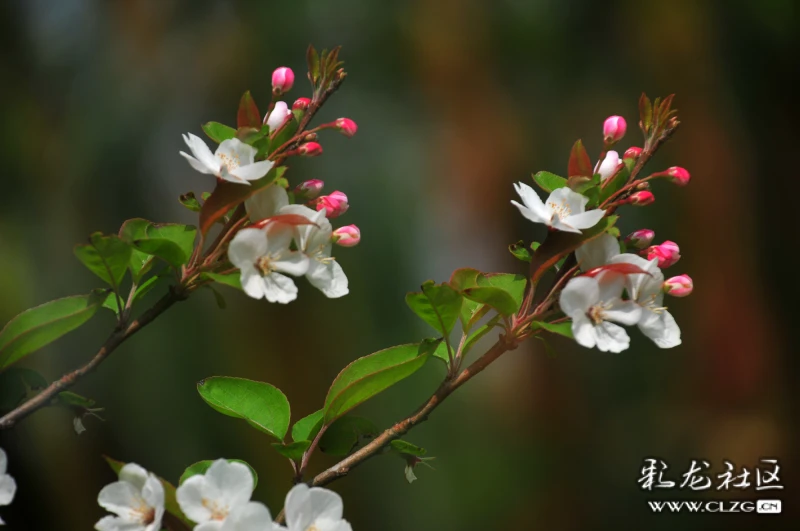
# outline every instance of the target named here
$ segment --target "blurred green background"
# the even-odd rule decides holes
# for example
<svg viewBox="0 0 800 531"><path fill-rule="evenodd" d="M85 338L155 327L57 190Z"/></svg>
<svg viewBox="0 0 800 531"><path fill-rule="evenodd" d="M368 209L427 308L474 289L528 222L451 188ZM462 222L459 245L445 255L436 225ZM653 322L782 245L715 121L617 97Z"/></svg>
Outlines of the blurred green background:
<svg viewBox="0 0 800 531"><path fill-rule="evenodd" d="M670 304L683 332L683 346L662 352L633 330L633 348L616 356L557 341L554 359L535 340L502 358L406 437L438 458L411 486L404 481L402 461L392 456L375 459L333 486L345 499L345 514L357 531L529 529L742 529L786 525L797 505L797 359L788 334L797 324L795 264L784 252L796 223L792 200L799 192L795 159L797 4L791 0L735 1L424 0L392 2L300 0L295 2L9 0L0 4L0 152L3 162L0 216L0 324L28 307L100 285L72 255L72 246L94 231L115 232L126 218L194 222L176 200L182 192L211 190L212 180L193 171L177 153L184 148L180 135L210 120L234 123L237 100L247 88L266 106L272 69L285 64L299 74L289 102L309 92L303 78L305 47L342 45L349 79L321 113L320 121L348 115L360 125L356 137L323 136L325 156L293 164L290 181L318 178L349 195L351 208L341 221L362 227L362 245L336 253L350 279L350 296L330 301L301 279L299 300L288 306L271 305L227 291L228 309L218 310L210 293L198 293L130 341L74 389L104 405L106 422L87 419L88 432L76 437L68 411L51 407L0 436L19 488L15 503L0 510L12 530L89 529L103 514L95 495L113 476L100 455L136 462L173 481L194 461L223 456L248 460L261 474L255 497L278 513L292 473L265 436L206 407L195 391L196 381L218 373L269 381L288 394L296 420L320 407L328 385L345 364L372 351L432 335L406 308L402 297L429 277L442 282L456 267L525 272L506 251L507 243L544 237L509 205L513 183L541 169L564 173L571 143L581 137L592 153L600 152L602 119L620 113L632 125L620 148L641 144L636 126L637 96L675 94L683 126L650 167L686 166L694 178L686 190L658 182L654 207L624 211L622 233L645 226L680 244L684 258L669 271L693 276L696 294ZM740 499L783 497L785 515L652 515L645 499L718 499L718 492L643 493L637 483L643 458L664 457L675 476L687 470L690 458L709 460L718 474L724 458L753 468L763 455L779 458L784 491L736 493ZM107 311L83 328L25 361L51 380L87 361L114 324ZM360 409L384 428L412 411L431 393L444 370L433 361L415 376ZM335 461L323 456L312 463L315 472Z"/></svg>

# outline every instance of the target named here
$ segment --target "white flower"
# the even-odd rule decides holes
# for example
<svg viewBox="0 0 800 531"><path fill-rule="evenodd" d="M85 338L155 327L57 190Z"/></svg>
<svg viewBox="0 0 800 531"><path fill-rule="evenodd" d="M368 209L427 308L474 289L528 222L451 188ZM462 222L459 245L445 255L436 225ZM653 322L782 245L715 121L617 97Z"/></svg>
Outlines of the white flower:
<svg viewBox="0 0 800 531"><path fill-rule="evenodd" d="M251 221L255 223L279 214L282 208L289 205L289 200L287 191L282 187L276 184L272 184L245 200L245 206Z"/></svg>
<svg viewBox="0 0 800 531"><path fill-rule="evenodd" d="M639 329L660 348L671 348L681 344L681 331L674 318L663 305L664 294L662 288L664 277L663 273L659 267L657 257L649 261L636 255L625 253L611 259L611 263L628 263L639 267L650 274L639 273L627 275L626 282L626 288L630 297L643 309L638 325Z"/></svg>
<svg viewBox="0 0 800 531"><path fill-rule="evenodd" d="M231 527L243 522L249 521L253 514L264 511L257 510L249 505L254 485L253 477L248 467L241 463L218 459L207 470L205 474L188 477L176 492L177 501L185 516L199 524L194 531L228 530L239 529L238 527ZM229 516L235 517L234 523L223 528Z"/></svg>
<svg viewBox="0 0 800 531"><path fill-rule="evenodd" d="M585 272L601 266L607 265L611 259L620 254L620 248L618 240L613 236L607 233L605 233L600 236L589 241L580 246L576 251L576 256L577 262L581 270Z"/></svg>
<svg viewBox="0 0 800 531"><path fill-rule="evenodd" d="M352 531L352 527L347 521L342 519L343 509L343 503L341 497L332 491L317 487L310 488L304 484L298 484L290 490L286 498L285 508L287 528L280 527L277 529L288 529L288 531Z"/></svg>
<svg viewBox="0 0 800 531"><path fill-rule="evenodd" d="M119 471L119 481L105 486L98 495L98 504L118 516L105 516L95 524L95 529L99 531L160 531L162 518L164 513L165 495L163 486L158 478L138 465L130 462Z"/></svg>
<svg viewBox="0 0 800 531"><path fill-rule="evenodd" d="M273 162L268 160L256 162L254 160L257 150L235 138L226 140L221 143L213 155L204 140L190 133L182 137L194 156L181 151L180 154L185 158L195 170L205 174L211 174L227 181L249 185L249 181L257 180L265 176L273 166Z"/></svg>
<svg viewBox="0 0 800 531"><path fill-rule="evenodd" d="M0 506L4 506L8 505L12 502L16 492L16 483L13 477L7 474L7 456L4 450L0 447ZM0 518L0 525L4 525L2 518Z"/></svg>
<svg viewBox="0 0 800 531"><path fill-rule="evenodd" d="M595 169L595 173L599 173L601 176L601 182L606 180L616 173L617 168L621 162L618 152L611 150L609 150L602 162L599 163Z"/></svg>
<svg viewBox="0 0 800 531"><path fill-rule="evenodd" d="M289 250L293 234L293 227L278 223L270 223L264 229L252 228L245 228L236 233L229 246L228 257L232 264L240 269L241 284L246 294L257 299L265 298L270 302L288 303L296 299L298 290L293 280L282 273L298 276L306 274L310 266L310 259L302 252Z"/></svg>
<svg viewBox="0 0 800 531"><path fill-rule="evenodd" d="M204 522L195 527L193 531L272 531L279 528L273 522L270 512L267 507L260 503L251 501L235 507L231 510L226 518L222 521L217 520Z"/></svg>
<svg viewBox="0 0 800 531"><path fill-rule="evenodd" d="M542 223L552 228L567 232L581 233L581 229L591 228L599 222L605 215L604 209L585 210L588 198L565 187L559 188L552 192L544 204L534 189L523 183L516 183L515 188L522 200L524 205L512 200L511 203L515 205L526 218L537 223Z"/></svg>
<svg viewBox="0 0 800 531"><path fill-rule="evenodd" d="M326 216L326 212L324 208L317 212L303 205L289 205L280 209L281 214L297 214L310 220L312 224L298 225L295 230L298 248L308 256L309 260L308 271L304 274L311 284L319 289L329 298L337 298L349 294L348 280L342 268L331 255L332 249L332 227Z"/></svg>
<svg viewBox="0 0 800 531"><path fill-rule="evenodd" d="M265 123L269 126L270 133L281 127L287 119L292 116L292 112L284 101L278 101L273 109L265 119Z"/></svg>
<svg viewBox="0 0 800 531"><path fill-rule="evenodd" d="M622 301L620 298L625 280L624 275L611 272L604 272L595 277L582 276L571 279L561 293L559 303L563 312L572 319L572 331L577 342L590 349L596 346L599 350L617 353L628 348L630 340L625 330L609 320L628 325L638 324L642 312L641 307L632 301Z"/></svg>

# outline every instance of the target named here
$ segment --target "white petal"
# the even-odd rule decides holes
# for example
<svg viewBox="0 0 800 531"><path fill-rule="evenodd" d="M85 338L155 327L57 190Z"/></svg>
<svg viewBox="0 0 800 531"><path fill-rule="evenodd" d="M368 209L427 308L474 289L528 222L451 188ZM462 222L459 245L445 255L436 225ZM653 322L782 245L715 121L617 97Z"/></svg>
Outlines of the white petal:
<svg viewBox="0 0 800 531"><path fill-rule="evenodd" d="M6 474L0 475L0 506L9 505L12 501L15 495L17 486L14 478Z"/></svg>
<svg viewBox="0 0 800 531"><path fill-rule="evenodd" d="M218 176L222 179L226 181L231 182L238 184L242 184L247 186L251 186L250 182L241 178L230 172L227 166L222 165L220 169Z"/></svg>
<svg viewBox="0 0 800 531"><path fill-rule="evenodd" d="M332 232L332 228L330 223L325 216L325 210L317 211L311 209L303 205L293 204L282 208L280 214L293 214L302 216L307 218L313 224L301 225L295 227L295 231L298 247L301 251L307 251L312 248L317 240L323 239L326 233L328 241Z"/></svg>
<svg viewBox="0 0 800 531"><path fill-rule="evenodd" d="M232 174L247 181L251 181L259 179L265 176L270 171L274 163L271 161L265 160L241 166L231 171Z"/></svg>
<svg viewBox="0 0 800 531"><path fill-rule="evenodd" d="M238 166L245 166L253 163L257 152L256 148L242 142L236 138L232 138L224 141L219 145L214 155L222 165L224 162L220 157L227 158L234 162Z"/></svg>
<svg viewBox="0 0 800 531"><path fill-rule="evenodd" d="M580 230L567 223L563 220L557 216L555 216L552 221L549 225L555 229L565 232L577 233L580 234L581 232Z"/></svg>
<svg viewBox="0 0 800 531"><path fill-rule="evenodd" d="M221 531L266 531L272 529L272 517L267 507L260 503L256 502L248 502L248 503L232 511L226 519L221 527Z"/></svg>
<svg viewBox="0 0 800 531"><path fill-rule="evenodd" d="M638 304L632 301L623 301L619 299L609 301L611 305L610 309L605 310L604 315L607 320L630 326L636 324L640 321L642 310Z"/></svg>
<svg viewBox="0 0 800 531"><path fill-rule="evenodd" d="M293 227L289 225L278 223L270 223L266 228L265 233L267 237L267 252L264 254L276 255L289 250L294 233Z"/></svg>
<svg viewBox="0 0 800 531"><path fill-rule="evenodd" d="M313 286L319 289L329 298L338 298L349 294L348 280L342 268L335 260L325 263L321 263L312 259L309 264L309 269L306 277Z"/></svg>
<svg viewBox="0 0 800 531"><path fill-rule="evenodd" d="M268 249L268 242L266 234L263 230L254 228L245 228L238 231L230 243L228 251L228 257L232 264L241 269L254 264L257 259L265 255Z"/></svg>
<svg viewBox="0 0 800 531"><path fill-rule="evenodd" d="M245 205L247 211L250 217L251 221L256 222L276 215L280 209L289 204L288 194L284 188L275 184L272 184L261 190L246 200Z"/></svg>
<svg viewBox="0 0 800 531"><path fill-rule="evenodd" d="M95 524L95 530L100 531L146 531L146 528L140 523L128 521L122 518L110 516L106 516L100 520Z"/></svg>
<svg viewBox="0 0 800 531"><path fill-rule="evenodd" d="M219 164L215 157L211 152L206 143L200 138L190 133L183 136L185 142L191 151L194 157L204 166L212 170L212 173L219 173Z"/></svg>
<svg viewBox="0 0 800 531"><path fill-rule="evenodd" d="M279 273L271 273L263 278L264 286L264 295L269 302L277 302L283 304L291 302L297 298L298 289L292 279Z"/></svg>
<svg viewBox="0 0 800 531"><path fill-rule="evenodd" d="M656 292L660 292L663 279L663 274L657 264L659 260L655 259L649 261L639 256L628 253L623 253L611 259L610 263L626 263L635 265L650 274L632 274L626 276L626 288L630 297L635 300L641 303L645 301L652 294L654 287Z"/></svg>
<svg viewBox="0 0 800 531"><path fill-rule="evenodd" d="M225 521L214 520L210 521L204 522L194 527L193 531L218 531L222 530Z"/></svg>
<svg viewBox="0 0 800 531"><path fill-rule="evenodd" d="M133 484L123 481L118 481L105 486L100 492L98 496L98 504L108 511L128 520L134 520L134 513L133 509L141 506L144 502L139 491Z"/></svg>
<svg viewBox="0 0 800 531"><path fill-rule="evenodd" d="M543 218L549 218L551 214L550 210L548 210L536 191L528 185L520 182L514 184L514 188L522 200L524 205L531 210L537 215Z"/></svg>
<svg viewBox="0 0 800 531"><path fill-rule="evenodd" d="M563 222L578 229L587 229L595 226L605 215L605 210L601 209L595 209L577 214L571 215L564 219Z"/></svg>
<svg viewBox="0 0 800 531"><path fill-rule="evenodd" d="M6 473L7 469L7 455L5 451L1 448L0 449L0 476L4 475Z"/></svg>
<svg viewBox="0 0 800 531"><path fill-rule="evenodd" d="M572 318L572 332L577 342L581 345L587 348L593 348L596 344L596 335L594 329L594 325L588 317L584 314L575 314Z"/></svg>
<svg viewBox="0 0 800 531"><path fill-rule="evenodd" d="M617 151L610 150L599 166L595 169L595 173L599 173L601 176L601 180L604 181L612 176L620 162L619 155Z"/></svg>
<svg viewBox="0 0 800 531"><path fill-rule="evenodd" d="M594 277L597 279L599 290L598 300L606 302L611 302L620 298L625 285L625 275L612 271L605 271Z"/></svg>
<svg viewBox="0 0 800 531"><path fill-rule="evenodd" d="M142 497L149 507L156 508L163 508L165 501L165 492L162 483L153 474L149 474L141 491Z"/></svg>
<svg viewBox="0 0 800 531"><path fill-rule="evenodd" d="M135 463L127 463L120 471L118 476L120 481L125 481L132 484L138 491L142 490L148 478L148 472L141 466Z"/></svg>
<svg viewBox="0 0 800 531"><path fill-rule="evenodd" d="M287 102L278 101L273 109L265 120L269 128L270 132L277 130L289 117L292 113L288 108Z"/></svg>
<svg viewBox="0 0 800 531"><path fill-rule="evenodd" d="M625 329L615 324L608 322L604 322L599 325L595 326L595 331L597 338L597 348L602 351L607 352L618 353L628 348L630 341Z"/></svg>
<svg viewBox="0 0 800 531"><path fill-rule="evenodd" d="M584 244L576 250L576 259L582 271L586 271L608 264L611 259L620 254L620 248L618 240L606 232L600 236L591 240Z"/></svg>
<svg viewBox="0 0 800 531"><path fill-rule="evenodd" d="M302 276L308 271L309 265L309 258L304 254L298 251L284 252L280 257L280 259L272 263L275 270L295 276Z"/></svg>
<svg viewBox="0 0 800 531"><path fill-rule="evenodd" d="M671 314L664 309L659 313L644 311L645 314L639 324L640 330L656 344L659 348L671 348L681 344L681 332L679 327Z"/></svg>
<svg viewBox="0 0 800 531"><path fill-rule="evenodd" d="M179 154L185 158L195 170L205 174L217 174L218 171L203 164L199 161L193 157L181 151Z"/></svg>
<svg viewBox="0 0 800 531"><path fill-rule="evenodd" d="M220 491L223 503L228 506L230 510L243 505L250 501L254 486L254 482L252 474L247 466L241 463L235 462L229 462L224 459L217 459L205 473L206 480Z"/></svg>
<svg viewBox="0 0 800 531"><path fill-rule="evenodd" d="M304 484L299 484L290 490L287 495L285 505L287 526L291 530L306 530L319 519L323 519L335 521L341 520L343 509L343 504L340 496L332 491L321 488L310 488Z"/></svg>
<svg viewBox="0 0 800 531"><path fill-rule="evenodd" d="M260 299L264 297L264 285L263 278L260 272L256 270L253 266L249 265L241 268L240 279L243 289L248 296L255 299Z"/></svg>
<svg viewBox="0 0 800 531"><path fill-rule="evenodd" d="M205 475L194 475L185 480L183 484L178 487L176 493L176 498L179 505L184 514L191 520L198 523L207 522L211 517L211 512L204 502L205 494L207 488L207 481Z"/></svg>
<svg viewBox="0 0 800 531"><path fill-rule="evenodd" d="M585 277L577 277L570 280L561 292L559 304L563 312L574 319L576 315L586 313L590 307L599 301L599 287L598 282L595 278Z"/></svg>
<svg viewBox="0 0 800 531"><path fill-rule="evenodd" d="M535 223L542 223L548 225L550 224L550 216L542 216L538 214L533 210L513 200L511 202L520 212L525 218Z"/></svg>
<svg viewBox="0 0 800 531"><path fill-rule="evenodd" d="M563 187L555 190L551 193L545 203L548 207L552 204L559 206L565 206L568 210L570 217L584 212L588 199L587 197L574 191L567 187Z"/></svg>

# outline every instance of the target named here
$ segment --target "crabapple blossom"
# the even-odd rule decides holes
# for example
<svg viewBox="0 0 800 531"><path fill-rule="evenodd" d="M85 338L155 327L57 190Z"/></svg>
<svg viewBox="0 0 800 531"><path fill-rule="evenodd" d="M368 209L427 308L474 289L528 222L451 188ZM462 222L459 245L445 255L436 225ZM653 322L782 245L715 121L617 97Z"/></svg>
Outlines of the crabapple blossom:
<svg viewBox="0 0 800 531"><path fill-rule="evenodd" d="M324 181L317 179L312 179L303 182L296 187L294 191L295 195L300 197L305 200L311 200L317 198L321 192L324 186Z"/></svg>
<svg viewBox="0 0 800 531"><path fill-rule="evenodd" d="M319 143L311 141L313 142L307 142L299 146L296 151L298 155L309 157L313 157L321 155L323 151L322 147Z"/></svg>
<svg viewBox="0 0 800 531"><path fill-rule="evenodd" d="M647 272L625 275L625 287L631 299L643 309L637 324L640 330L660 348L671 348L681 344L681 332L674 318L663 305L663 287L664 277L655 258L648 261L641 257L627 253L612 258L611 263L627 263L637 266Z"/></svg>
<svg viewBox="0 0 800 531"><path fill-rule="evenodd" d="M643 249L647 247L651 244L655 234L653 230L647 229L641 229L631 233L624 239L624 243L628 246L639 249Z"/></svg>
<svg viewBox="0 0 800 531"><path fill-rule="evenodd" d="M536 223L542 223L551 228L567 232L581 233L581 229L587 229L596 225L605 214L604 210L600 209L585 211L588 198L565 187L559 188L552 192L544 203L534 189L523 183L515 183L515 189L521 198L523 205L513 200L510 202L516 206L524 217Z"/></svg>
<svg viewBox="0 0 800 531"><path fill-rule="evenodd" d="M344 135L348 137L352 137L356 134L357 130L357 125L352 119L346 118L338 118L334 123L337 129Z"/></svg>
<svg viewBox="0 0 800 531"><path fill-rule="evenodd" d="M638 159L642 152L642 148L633 146L629 148L624 152L623 156L623 160L632 159Z"/></svg>
<svg viewBox="0 0 800 531"><path fill-rule="evenodd" d="M280 67L275 69L272 75L272 86L274 91L280 93L288 92L292 88L295 78L294 73L291 68L285 67Z"/></svg>
<svg viewBox="0 0 800 531"><path fill-rule="evenodd" d="M225 459L217 459L204 473L189 477L177 488L176 499L183 513L190 519L199 524L194 531L208 531L224 529L233 531L240 522L263 516L264 512L249 505L254 485L252 473L246 465L236 462L230 462ZM235 522L223 528L230 516ZM252 528L242 527L243 530Z"/></svg>
<svg viewBox="0 0 800 531"><path fill-rule="evenodd" d="M8 505L12 502L16 492L16 483L13 477L7 474L7 455L4 450L0 447L0 506L4 506ZM4 525L2 518L0 518L0 525Z"/></svg>
<svg viewBox="0 0 800 531"><path fill-rule="evenodd" d="M317 211L324 209L326 210L326 217L330 219L338 217L345 213L349 208L349 204L347 196L343 192L335 191L330 194L318 198L315 203L315 207Z"/></svg>
<svg viewBox="0 0 800 531"><path fill-rule="evenodd" d="M637 206L646 206L652 204L655 200L654 194L647 190L644 190L635 192L628 198L627 202L632 205Z"/></svg>
<svg viewBox="0 0 800 531"><path fill-rule="evenodd" d="M311 263L307 256L301 252L289 250L293 235L293 227L280 223L270 223L264 228L245 228L236 233L229 246L228 258L235 267L239 268L242 287L246 294L255 299L266 298L268 302L288 303L296 299L298 290L293 280L282 273L297 276L305 275Z"/></svg>
<svg viewBox="0 0 800 531"><path fill-rule="evenodd" d="M283 208L280 213L300 215L308 219L311 223L294 227L296 232L295 238L298 248L309 258L305 276L312 285L319 289L329 298L336 298L341 297L349 293L348 280L342 268L331 254L332 250L332 227L326 216L325 208L317 212L303 205L294 204Z"/></svg>
<svg viewBox="0 0 800 531"><path fill-rule="evenodd" d="M675 297L684 297L690 295L693 290L693 280L687 274L677 275L666 280L663 285L663 290L665 293Z"/></svg>
<svg viewBox="0 0 800 531"><path fill-rule="evenodd" d="M289 204L289 199L288 194L284 188L278 185L273 183L250 197L245 202L245 207L251 221L255 223L273 216L277 215L281 209Z"/></svg>
<svg viewBox="0 0 800 531"><path fill-rule="evenodd" d="M621 161L618 152L613 150L609 150L602 162L599 163L595 169L595 173L599 173L601 176L601 181L605 181L614 175L621 163Z"/></svg>
<svg viewBox="0 0 800 531"><path fill-rule="evenodd" d="M270 132L276 131L292 116L292 112L288 108L287 104L282 101L278 101L271 112L266 117L265 115L264 123L268 125Z"/></svg>
<svg viewBox="0 0 800 531"><path fill-rule="evenodd" d="M287 531L352 531L351 525L342 518L343 512L343 503L341 498L337 493L323 488L315 487L310 488L302 483L292 488L287 495L285 503L286 527L277 528Z"/></svg>
<svg viewBox="0 0 800 531"><path fill-rule="evenodd" d="M360 242L361 236L360 230L356 225L352 224L351 225L343 226L333 231L333 242L338 245L344 247L354 247Z"/></svg>
<svg viewBox="0 0 800 531"><path fill-rule="evenodd" d="M627 126L626 121L623 117L614 115L616 116L611 116L604 121L603 130L604 140L607 145L611 145L620 141L625 135Z"/></svg>
<svg viewBox="0 0 800 531"><path fill-rule="evenodd" d="M194 169L202 173L210 174L227 181L249 185L249 181L260 179L268 173L273 166L273 162L268 160L256 162L254 160L257 150L235 138L222 141L213 155L203 140L190 133L182 137L192 153L191 156L184 152L179 152L190 164Z"/></svg>
<svg viewBox="0 0 800 531"><path fill-rule="evenodd" d="M577 342L587 348L597 347L600 351L620 352L628 348L630 341L629 337L624 329L611 321L626 325L638 324L643 310L635 302L621 300L621 296L626 276L610 271L601 273L595 277L581 276L571 279L561 293L559 303L563 312L572 319L572 332Z"/></svg>
<svg viewBox="0 0 800 531"><path fill-rule="evenodd" d="M104 508L118 516L107 516L96 522L95 529L99 531L160 531L165 508L165 493L162 483L156 476L134 463L128 463L119 471L119 480L104 487L98 495L98 503Z"/></svg>
<svg viewBox="0 0 800 531"><path fill-rule="evenodd" d="M668 240L658 245L650 247L641 252L642 255L647 257L648 260L657 259L659 267L664 268L670 267L679 261L681 257L678 244Z"/></svg>

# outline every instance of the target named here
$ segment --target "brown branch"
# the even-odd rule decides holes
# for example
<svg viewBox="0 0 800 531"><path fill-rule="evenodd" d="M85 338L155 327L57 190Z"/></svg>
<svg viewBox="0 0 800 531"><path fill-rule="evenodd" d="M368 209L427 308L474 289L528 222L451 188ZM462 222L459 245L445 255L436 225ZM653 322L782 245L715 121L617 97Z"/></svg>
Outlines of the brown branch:
<svg viewBox="0 0 800 531"><path fill-rule="evenodd" d="M186 297L182 294L172 290L158 301L155 305L124 327L113 332L90 361L83 366L61 377L36 395L14 409L0 419L0 429L7 429L13 427L16 423L39 409L48 405L57 394L71 387L81 378L93 370L101 363L122 343L152 321L176 302Z"/></svg>

